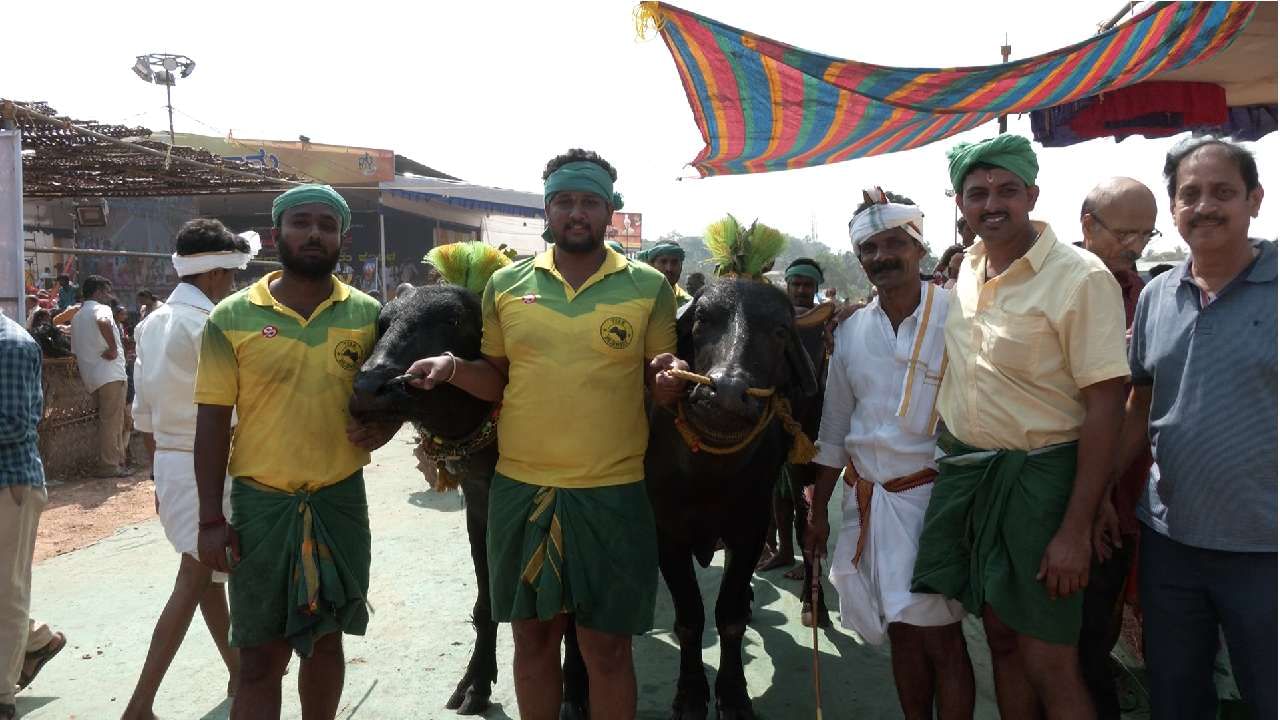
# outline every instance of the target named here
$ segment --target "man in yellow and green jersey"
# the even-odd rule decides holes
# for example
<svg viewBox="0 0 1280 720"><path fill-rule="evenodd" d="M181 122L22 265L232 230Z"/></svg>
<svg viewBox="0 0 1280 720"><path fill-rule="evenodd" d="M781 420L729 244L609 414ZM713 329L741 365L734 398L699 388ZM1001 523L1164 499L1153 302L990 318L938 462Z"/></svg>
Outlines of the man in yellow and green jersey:
<svg viewBox="0 0 1280 720"><path fill-rule="evenodd" d="M543 175L549 239L555 246L535 257L497 271L483 295L484 326L480 360L467 361L445 356L421 359L410 368L416 386L426 389L449 382L485 400L502 400L497 471L490 490L488 551L494 619L513 623L516 691L521 717L557 717L560 704L560 643L569 623L573 621L589 677L591 712L598 717L634 718L637 697L630 638L651 628L657 584L657 540L652 510L643 482L643 460L648 438L644 391L660 406L676 401L685 384L665 371L688 366L675 359L675 300L663 275L647 265L630 262L603 244L610 216L622 205L613 187L617 172L594 152L575 149L550 161Z"/></svg>
<svg viewBox="0 0 1280 720"><path fill-rule="evenodd" d="M241 649L241 673L232 712L235 717L279 717L280 684L292 650L303 658L299 686L302 703L312 717L334 717L341 696L344 672L341 634L364 634L368 619L366 601L370 563L370 534L362 471L371 451L391 438L395 426L363 426L350 419L346 410L354 376L375 343L379 303L333 277L342 236L350 229L351 213L345 201L329 186L301 185L275 198L272 215L282 268L217 304L205 326L196 379L197 426L194 451L200 504L198 550L201 563L230 574L231 644ZM225 475L233 476L231 523L222 515L221 499ZM230 428L233 408L238 418L233 434Z"/></svg>

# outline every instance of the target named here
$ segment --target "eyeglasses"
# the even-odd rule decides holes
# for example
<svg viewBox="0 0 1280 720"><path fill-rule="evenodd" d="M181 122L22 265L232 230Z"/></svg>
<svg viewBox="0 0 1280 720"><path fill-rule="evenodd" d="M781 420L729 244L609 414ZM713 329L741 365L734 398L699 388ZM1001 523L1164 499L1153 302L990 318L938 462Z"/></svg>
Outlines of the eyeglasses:
<svg viewBox="0 0 1280 720"><path fill-rule="evenodd" d="M1111 229L1104 221L1093 212L1087 213L1099 226L1122 242L1126 241L1132 238L1138 238L1145 242L1149 242L1163 235L1158 229L1153 229L1149 231L1141 231L1131 230L1119 231Z"/></svg>

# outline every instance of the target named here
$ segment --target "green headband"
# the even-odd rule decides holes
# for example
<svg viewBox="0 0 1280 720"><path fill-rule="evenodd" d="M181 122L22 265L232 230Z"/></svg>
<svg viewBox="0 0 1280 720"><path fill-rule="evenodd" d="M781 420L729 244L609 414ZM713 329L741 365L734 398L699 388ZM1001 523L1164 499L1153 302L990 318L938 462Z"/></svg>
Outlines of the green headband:
<svg viewBox="0 0 1280 720"><path fill-rule="evenodd" d="M555 194L562 191L578 191L594 193L607 201L615 212L623 208L623 200L620 194L613 192L613 181L606 170L595 162L585 161L573 161L565 164L549 175L544 182L544 202L549 203Z"/></svg>
<svg viewBox="0 0 1280 720"><path fill-rule="evenodd" d="M801 276L810 278L814 280L816 284L821 285L824 280L822 272L816 266L805 263L801 263L792 265L786 269L784 278L788 280L795 276Z"/></svg>
<svg viewBox="0 0 1280 720"><path fill-rule="evenodd" d="M675 243L670 241L663 241L650 248L645 254L645 262L651 262L659 257L666 255L677 255L682 262L685 257L685 251L682 247Z"/></svg>
<svg viewBox="0 0 1280 720"><path fill-rule="evenodd" d="M341 222L341 233L346 234L351 226L352 215L348 204L331 186L318 184L304 184L293 188L278 196L273 200L271 213L273 226L279 228L281 224L281 219L285 211L301 205L318 203L328 205L338 214Z"/></svg>
<svg viewBox="0 0 1280 720"><path fill-rule="evenodd" d="M1011 134L1003 134L996 137L976 143L960 143L947 152L950 179L956 192L962 192L965 179L974 165L981 163L1003 168L1015 174L1029 186L1034 185L1038 172L1038 162L1029 140L1023 136Z"/></svg>

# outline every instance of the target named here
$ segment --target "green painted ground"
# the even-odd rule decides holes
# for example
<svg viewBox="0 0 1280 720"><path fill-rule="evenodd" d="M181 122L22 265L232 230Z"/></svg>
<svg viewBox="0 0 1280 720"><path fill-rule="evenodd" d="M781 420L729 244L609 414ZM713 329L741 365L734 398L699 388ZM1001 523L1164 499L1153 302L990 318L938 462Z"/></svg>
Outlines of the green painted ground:
<svg viewBox="0 0 1280 720"><path fill-rule="evenodd" d="M460 496L431 493L416 469L406 433L377 453L366 473L374 536L374 562L370 599L374 612L366 638L347 638L348 674L339 718L380 720L455 717L441 708L462 671L473 640L468 618L475 591ZM34 719L107 720L118 717L137 678L155 619L167 597L178 562L156 521L149 521L80 551L46 561L34 569L33 614L67 634L70 645L18 699L19 717ZM765 720L795 720L813 717L810 631L799 624L798 582L783 580L778 570L754 581L756 609L745 645L748 681L758 715ZM827 629L820 637L826 719L900 718L886 648L868 647L843 630ZM155 709L161 718L226 718L225 675L198 614L160 693ZM678 662L669 596L660 588L656 630L635 641L642 719L666 718ZM508 630L499 629L499 677L489 718L518 718L509 670L512 648ZM989 666L979 625L970 625L970 648L978 674L978 718L995 718ZM716 565L699 574L708 606L712 607L722 570ZM719 662L713 621L709 621L703 656L711 673ZM284 718L299 718L296 695L286 689Z"/></svg>

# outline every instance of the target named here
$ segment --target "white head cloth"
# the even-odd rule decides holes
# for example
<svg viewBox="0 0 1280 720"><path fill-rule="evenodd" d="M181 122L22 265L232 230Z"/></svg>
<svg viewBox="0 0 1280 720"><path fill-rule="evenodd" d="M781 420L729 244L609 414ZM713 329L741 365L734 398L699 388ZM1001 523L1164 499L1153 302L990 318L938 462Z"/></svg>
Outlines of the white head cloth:
<svg viewBox="0 0 1280 720"><path fill-rule="evenodd" d="M924 216L919 206L891 203L879 186L864 191L864 198L871 200L874 204L855 215L849 223L850 237L856 253L858 244L869 237L884 231L900 227L913 238L923 244L923 224Z"/></svg>
<svg viewBox="0 0 1280 720"><path fill-rule="evenodd" d="M232 250L199 253L185 256L174 253L171 258L175 271L179 277L198 275L216 269L245 269L250 261L257 255L261 248L261 239L255 231L246 231L238 235L249 244L249 253Z"/></svg>

